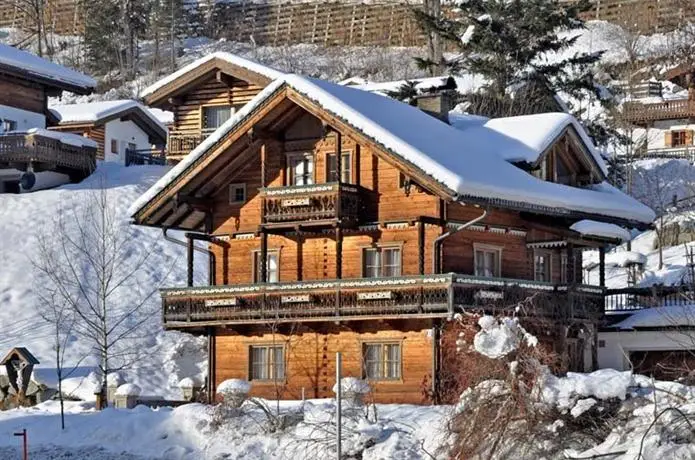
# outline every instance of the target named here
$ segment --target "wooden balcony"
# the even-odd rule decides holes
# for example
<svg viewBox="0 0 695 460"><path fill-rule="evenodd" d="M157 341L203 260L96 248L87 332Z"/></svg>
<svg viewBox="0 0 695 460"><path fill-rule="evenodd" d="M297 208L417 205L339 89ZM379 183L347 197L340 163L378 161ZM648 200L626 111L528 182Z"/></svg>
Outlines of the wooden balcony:
<svg viewBox="0 0 695 460"><path fill-rule="evenodd" d="M210 134L201 133L191 134L181 134L173 133L169 134L167 141L167 150L166 155L167 159L175 160L179 160L186 156L194 149Z"/></svg>
<svg viewBox="0 0 695 460"><path fill-rule="evenodd" d="M626 102L623 107L624 116L626 120L637 124L660 120L687 118L695 116L695 100L685 99L678 99L651 103Z"/></svg>
<svg viewBox="0 0 695 460"><path fill-rule="evenodd" d="M444 274L372 279L324 280L299 282L217 286L165 289L161 291L164 326L169 329L183 329L218 325L365 320L389 318L447 318L465 310L487 311L493 313L518 311L520 315L541 315L551 318L598 319L603 313L603 288L583 285L567 286L524 280L485 278L453 274Z"/></svg>
<svg viewBox="0 0 695 460"><path fill-rule="evenodd" d="M125 166L143 165L166 165L166 148L153 148L151 149L137 149L135 150L127 149L125 156Z"/></svg>
<svg viewBox="0 0 695 460"><path fill-rule="evenodd" d="M31 133L14 132L0 135L0 167L6 167L24 170L31 164L35 171L55 171L67 174L76 179L80 179L90 174L96 167L96 148L82 145L75 145L64 142L57 138L39 133Z"/></svg>
<svg viewBox="0 0 695 460"><path fill-rule="evenodd" d="M338 183L327 183L298 186L262 188L260 193L264 200L264 210L263 221L266 226L280 226L299 223L311 225L316 224L339 222L346 225L356 224L359 220L361 187L353 185Z"/></svg>
<svg viewBox="0 0 695 460"><path fill-rule="evenodd" d="M670 307L682 307L695 305L695 290L692 285L686 285L639 287L632 287L613 289L607 289L605 299L605 309L606 313L624 313L647 308ZM678 321L677 314L672 312L670 319L667 313L664 313L664 321L668 326L668 321Z"/></svg>

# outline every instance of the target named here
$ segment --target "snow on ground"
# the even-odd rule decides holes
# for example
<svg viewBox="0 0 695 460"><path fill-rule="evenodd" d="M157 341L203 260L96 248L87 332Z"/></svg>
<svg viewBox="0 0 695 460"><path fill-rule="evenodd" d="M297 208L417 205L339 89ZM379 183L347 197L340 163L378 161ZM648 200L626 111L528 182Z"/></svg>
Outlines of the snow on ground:
<svg viewBox="0 0 695 460"><path fill-rule="evenodd" d="M54 189L18 195L0 193L0 258L5 268L0 271L0 308L3 313L0 319L0 355L15 346L26 346L41 362L36 372L40 380L51 381L55 364L51 336L52 327L42 319L39 313L42 307L37 294L39 288L34 280L32 260L37 260L36 238L43 232L50 231L58 215L69 216L74 212L79 215L84 206L90 203L90 195L100 188L102 183L122 220L123 230L129 232L132 258L137 258L151 249L152 253L138 277L138 282L145 286L184 286L186 281L185 250L164 240L158 230L127 225L126 209L139 195L167 171L167 166L140 166L127 168L111 163L101 163L94 174L80 183L67 185ZM144 395L159 395L177 400L181 396L177 384L182 378L205 376L205 340L177 332L163 332L161 321L159 295L154 295L146 308L152 313L141 331L140 337L134 345L142 348L148 358L136 364L136 368L124 373L126 380L141 387ZM70 375L69 385L83 397L93 397L89 375L95 364L90 344L81 338L73 337L66 351L66 368L81 363L78 371ZM196 282L204 282L206 278L206 261L201 257L196 257ZM127 292L119 299L124 306L133 300Z"/></svg>

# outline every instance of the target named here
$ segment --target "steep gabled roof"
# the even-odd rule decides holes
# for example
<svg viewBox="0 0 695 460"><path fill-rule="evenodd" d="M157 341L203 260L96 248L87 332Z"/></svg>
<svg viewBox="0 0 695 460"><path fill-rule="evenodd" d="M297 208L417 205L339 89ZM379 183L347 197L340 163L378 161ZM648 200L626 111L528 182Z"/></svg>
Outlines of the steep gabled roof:
<svg viewBox="0 0 695 460"><path fill-rule="evenodd" d="M182 88L192 84L204 78L214 71L220 70L228 74L261 86L265 86L275 79L282 77L284 73L258 63L227 52L215 52L193 62L173 73L163 78L141 91L140 97L144 99L148 105L156 105L163 100L175 94Z"/></svg>
<svg viewBox="0 0 695 460"><path fill-rule="evenodd" d="M69 91L79 94L90 94L96 87L96 82L90 77L78 72L62 66L25 51L20 50L5 44L0 44L0 73L6 73L42 84L51 88Z"/></svg>
<svg viewBox="0 0 695 460"><path fill-rule="evenodd" d="M39 363L38 359L24 347L15 347L10 350L0 362L0 365L5 365L13 356L17 355L23 360L29 364L35 365Z"/></svg>
<svg viewBox="0 0 695 460"><path fill-rule="evenodd" d="M382 96L320 80L293 75L287 75L269 85L134 203L129 214L135 216L161 193L182 177L188 169L208 154L211 149L284 88L290 90L300 105L314 114L321 113L334 119L338 125L351 129L357 140L364 139L437 185L453 199L487 203L493 206L527 210L543 214L575 214L584 218L619 220L629 224L642 225L649 224L654 218L653 211L605 182L586 189L582 189L543 181L510 164L500 155L485 153L468 144L469 139L461 131L428 115L416 108Z"/></svg>
<svg viewBox="0 0 695 460"><path fill-rule="evenodd" d="M65 127L76 125L102 125L112 120L125 118L131 120L143 130L153 140L152 144L166 144L167 129L149 109L138 102L133 100L108 101L51 106L49 110L54 114L58 121L58 126Z"/></svg>
<svg viewBox="0 0 695 460"><path fill-rule="evenodd" d="M577 134L586 150L591 156L591 160L605 177L607 173L607 168L603 159L580 123L569 113L555 112L489 119L484 117L461 114L450 112L449 117L450 124L460 130L468 140L468 145L475 146L476 150L482 153L486 152L500 156L510 162L520 162L535 163L557 140L569 127Z"/></svg>

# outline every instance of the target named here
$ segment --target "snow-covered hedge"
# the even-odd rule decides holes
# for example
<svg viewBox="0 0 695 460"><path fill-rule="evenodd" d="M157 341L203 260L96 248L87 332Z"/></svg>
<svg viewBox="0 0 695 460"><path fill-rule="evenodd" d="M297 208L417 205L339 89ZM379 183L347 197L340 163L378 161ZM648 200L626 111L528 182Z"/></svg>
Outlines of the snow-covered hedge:
<svg viewBox="0 0 695 460"><path fill-rule="evenodd" d="M251 385L248 381L240 379L229 379L220 383L220 384L217 388L217 393L223 395L230 393L237 393L248 394L251 389Z"/></svg>

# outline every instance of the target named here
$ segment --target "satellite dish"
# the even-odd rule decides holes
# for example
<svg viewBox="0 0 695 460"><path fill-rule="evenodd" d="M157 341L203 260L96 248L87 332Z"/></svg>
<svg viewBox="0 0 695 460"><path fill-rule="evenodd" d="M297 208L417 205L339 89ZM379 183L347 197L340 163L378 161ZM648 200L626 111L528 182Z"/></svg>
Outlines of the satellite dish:
<svg viewBox="0 0 695 460"><path fill-rule="evenodd" d="M28 190L32 188L35 184L36 182L36 177L34 173L32 172L25 172L20 178L20 185L24 190Z"/></svg>

